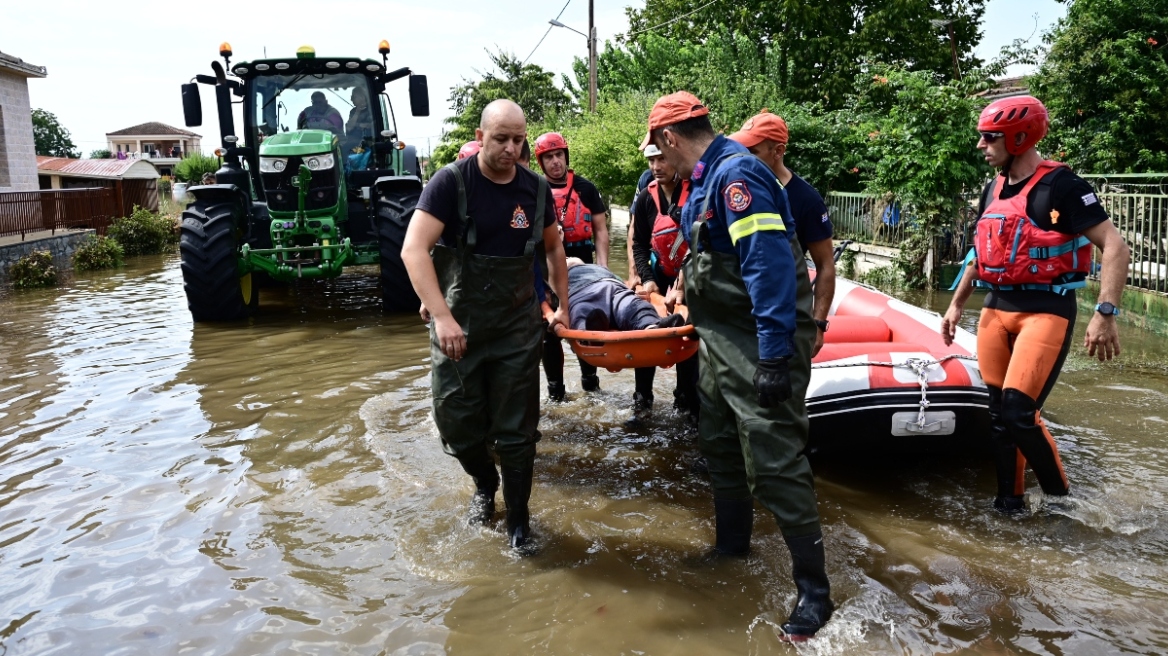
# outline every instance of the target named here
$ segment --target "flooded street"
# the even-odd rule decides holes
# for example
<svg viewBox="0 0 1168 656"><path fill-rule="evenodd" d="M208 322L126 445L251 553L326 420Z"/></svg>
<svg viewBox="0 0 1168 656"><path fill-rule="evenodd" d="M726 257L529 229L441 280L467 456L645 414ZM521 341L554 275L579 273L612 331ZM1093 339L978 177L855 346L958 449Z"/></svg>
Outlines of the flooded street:
<svg viewBox="0 0 1168 656"><path fill-rule="evenodd" d="M263 290L259 317L246 324L192 326L176 255L137 259L117 272L79 275L58 289L0 296L0 654L688 654L1162 654L1168 652L1168 351L1163 337L1124 327L1121 364L1104 366L1084 358L1081 320L1072 356L1045 409L1076 495L1070 508L1044 510L1031 474L1032 515L1008 519L992 512L993 473L989 462L868 458L860 462L814 462L837 613L818 639L796 650L775 637L794 600L789 557L773 520L757 509L752 557L744 561L707 566L700 559L714 539L712 503L705 479L691 471L695 439L670 408L673 372L658 375L656 414L647 430L625 429L633 392L632 371L601 375L601 392L583 394L575 364L567 364L568 404L544 406L532 508L539 555L521 560L506 550L500 511L492 528L469 528L461 520L472 482L442 450L430 416L428 334L416 316L383 317L376 275L354 275L298 288ZM927 301L938 311L948 300L940 294ZM967 309L967 327L975 326L977 307Z"/></svg>

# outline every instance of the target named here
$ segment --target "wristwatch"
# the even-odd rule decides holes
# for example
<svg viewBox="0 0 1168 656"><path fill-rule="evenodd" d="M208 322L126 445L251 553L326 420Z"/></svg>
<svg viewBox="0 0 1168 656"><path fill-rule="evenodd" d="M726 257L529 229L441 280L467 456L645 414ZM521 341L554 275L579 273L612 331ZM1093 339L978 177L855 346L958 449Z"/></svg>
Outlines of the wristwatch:
<svg viewBox="0 0 1168 656"><path fill-rule="evenodd" d="M1105 302L1095 305L1095 311L1105 316L1116 316L1120 314L1120 309L1110 302Z"/></svg>
<svg viewBox="0 0 1168 656"><path fill-rule="evenodd" d="M828 332L829 322L825 320L814 320L815 325L819 328L819 330L825 333Z"/></svg>

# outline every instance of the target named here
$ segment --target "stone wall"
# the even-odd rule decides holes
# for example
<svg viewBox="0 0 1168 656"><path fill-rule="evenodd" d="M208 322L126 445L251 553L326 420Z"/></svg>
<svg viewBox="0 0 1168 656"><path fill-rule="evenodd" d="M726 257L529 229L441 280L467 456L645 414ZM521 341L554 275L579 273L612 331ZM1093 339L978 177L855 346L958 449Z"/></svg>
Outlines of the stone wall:
<svg viewBox="0 0 1168 656"><path fill-rule="evenodd" d="M35 147L32 129L30 102L26 78L0 69L0 191L33 191L39 188L37 173Z"/></svg>
<svg viewBox="0 0 1168 656"><path fill-rule="evenodd" d="M55 266L59 272L71 269L71 259L73 254L78 248L90 235L94 234L94 230L75 230L77 231L61 232L53 236L28 240L0 246L0 282L8 283L8 269L21 258L32 252L46 250L52 254Z"/></svg>

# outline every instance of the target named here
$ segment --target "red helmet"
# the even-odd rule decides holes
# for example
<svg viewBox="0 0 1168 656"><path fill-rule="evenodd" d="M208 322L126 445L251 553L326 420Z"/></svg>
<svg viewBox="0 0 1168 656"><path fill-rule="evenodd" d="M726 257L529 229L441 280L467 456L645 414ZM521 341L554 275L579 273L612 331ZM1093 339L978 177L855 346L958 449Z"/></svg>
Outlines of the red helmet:
<svg viewBox="0 0 1168 656"><path fill-rule="evenodd" d="M1048 111L1040 101L1031 95L1004 98L994 101L981 112L978 122L978 130L984 132L998 132L1003 133L1007 152L1012 155L1019 155L1037 144L1047 133L1049 122ZM1015 144L1015 135L1025 133L1027 138L1020 144Z"/></svg>
<svg viewBox="0 0 1168 656"><path fill-rule="evenodd" d="M457 159L460 160L471 157L478 153L481 149L481 144L477 141L469 141L460 148L457 155Z"/></svg>
<svg viewBox="0 0 1168 656"><path fill-rule="evenodd" d="M538 162L542 155L548 152L561 149L568 151L568 145L562 134L555 132L550 132L539 136L535 141L534 154Z"/></svg>

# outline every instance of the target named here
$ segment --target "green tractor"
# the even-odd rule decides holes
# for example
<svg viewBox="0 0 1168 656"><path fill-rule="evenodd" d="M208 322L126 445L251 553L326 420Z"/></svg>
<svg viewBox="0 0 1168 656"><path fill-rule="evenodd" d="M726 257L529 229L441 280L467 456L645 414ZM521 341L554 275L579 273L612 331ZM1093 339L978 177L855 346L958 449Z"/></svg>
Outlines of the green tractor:
<svg viewBox="0 0 1168 656"><path fill-rule="evenodd" d="M421 169L416 150L398 138L393 109L385 90L388 83L408 77L412 115L429 115L427 79L405 68L389 71L386 67L390 44L383 40L378 48L383 60L317 56L311 46L300 47L295 57L266 59L231 65L231 47L225 43L219 49L225 63L212 62L213 75L198 75L182 88L185 123L192 128L203 123L199 84L214 86L222 147L215 152L223 159L214 184L190 187L192 200L182 215L180 250L182 272L189 308L195 321L225 321L246 318L257 308L260 282L289 283L300 279L335 278L348 266L379 264L384 309L388 312L416 311L419 305L400 255L405 232L422 189ZM232 95L242 100L243 132L235 132Z"/></svg>

